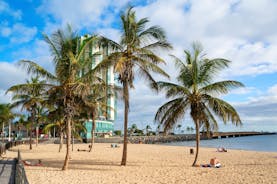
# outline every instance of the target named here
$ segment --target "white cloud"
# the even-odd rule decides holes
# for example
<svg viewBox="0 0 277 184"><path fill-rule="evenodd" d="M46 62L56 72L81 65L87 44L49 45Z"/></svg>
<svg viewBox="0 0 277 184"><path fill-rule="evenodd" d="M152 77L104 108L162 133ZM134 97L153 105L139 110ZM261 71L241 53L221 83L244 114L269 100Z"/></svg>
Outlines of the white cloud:
<svg viewBox="0 0 277 184"><path fill-rule="evenodd" d="M249 94L254 91L257 91L257 89L253 87L242 87L240 88L234 89L230 91L231 92L227 94L230 95L235 94L238 95Z"/></svg>
<svg viewBox="0 0 277 184"><path fill-rule="evenodd" d="M35 37L37 32L37 28L35 27L28 27L21 23L17 23L9 27L7 24L1 25L0 32L1 36L6 37L9 39L12 44L18 44L25 43L31 41Z"/></svg>
<svg viewBox="0 0 277 184"><path fill-rule="evenodd" d="M16 65L17 64L5 62L1 61L0 64L0 90L5 90L7 89L13 85L18 84L24 82L24 81L27 77L26 72L25 72Z"/></svg>
<svg viewBox="0 0 277 184"><path fill-rule="evenodd" d="M49 47L47 43L43 40L36 39L34 42L27 47L24 47L12 53L13 57L18 58L18 60L29 60L34 61L41 66L47 70L53 72L54 68L53 67L52 59L51 55L49 51Z"/></svg>
<svg viewBox="0 0 277 184"><path fill-rule="evenodd" d="M119 41L121 34L119 30L111 28L102 28L104 29L99 29L94 32L102 36L104 36L114 41L119 42Z"/></svg>
<svg viewBox="0 0 277 184"><path fill-rule="evenodd" d="M4 1L0 1L0 15L3 14L4 14L14 17L16 19L20 20L22 15L22 12L19 10L14 10L10 8L9 4L8 4Z"/></svg>
<svg viewBox="0 0 277 184"><path fill-rule="evenodd" d="M1 35L4 37L8 37L10 35L12 31L11 32L11 28L8 27L5 27L1 28L0 32L1 30Z"/></svg>
<svg viewBox="0 0 277 184"><path fill-rule="evenodd" d="M46 15L46 17L50 16L54 18L54 22L47 23L52 26L54 24L65 25L69 23L78 28L87 28L110 25L114 19L114 13L117 12L126 4L127 0L118 1L112 0L101 1L93 0L80 0L77 2L73 0L67 0L66 3L63 1L48 0L44 0L41 6L38 8L38 12ZM49 20L48 18L45 19Z"/></svg>
<svg viewBox="0 0 277 184"><path fill-rule="evenodd" d="M16 24L14 24L12 28L13 32L11 37L10 39L12 43L23 43L31 41L33 39L37 32L37 28L35 27L26 27L25 25L18 23Z"/></svg>
<svg viewBox="0 0 277 184"><path fill-rule="evenodd" d="M243 1L233 0L222 1L218 0L189 1L185 0L173 0L169 2L164 0L158 0L149 5L136 8L139 17L149 17L152 24L157 24L164 28L168 34L169 40L174 43L174 47L186 49L192 41L197 40L201 41L209 57L222 57L230 59L233 63L229 71L225 74L229 76L248 75L254 75L277 72L277 55L275 51L277 47L276 30L277 32L277 18L275 14L277 11L277 2L272 0L247 0ZM189 3L191 8L187 11L184 11L184 7Z"/></svg>

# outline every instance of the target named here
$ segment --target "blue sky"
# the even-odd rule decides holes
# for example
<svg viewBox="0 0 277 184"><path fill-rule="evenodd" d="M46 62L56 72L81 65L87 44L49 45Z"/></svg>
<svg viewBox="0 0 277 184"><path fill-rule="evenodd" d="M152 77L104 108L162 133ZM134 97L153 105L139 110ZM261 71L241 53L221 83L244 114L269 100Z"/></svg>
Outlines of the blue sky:
<svg viewBox="0 0 277 184"><path fill-rule="evenodd" d="M10 102L10 95L4 95L7 88L12 85L24 82L27 77L26 73L17 67L15 63L22 59L34 60L47 69L53 69L47 45L42 39L42 33L50 34L57 29L62 27L69 23L82 34L91 33L97 33L118 41L120 37L119 13L129 4L135 4L138 18L147 17L151 20L149 25L159 25L165 29L169 41L173 44L174 50L170 53L182 58L182 51L188 48L192 41L198 40L203 44L208 58L223 57L232 61L231 67L218 76L218 80L225 79L233 79L243 82L247 87L235 90L223 98L235 106L240 114L244 125L237 128L230 126L220 126L221 130L254 130L277 131L277 18L277 0L205 0L201 1L193 0L159 0L133 1L123 0L119 1L113 0L100 1L94 0L57 0L22 0L18 1L0 0L0 103ZM135 85L135 90L131 91L131 101L130 124L135 123L141 128L148 124L152 124L155 112L166 100L162 94L155 94L151 92L141 79L137 78ZM122 129L123 113L122 103L118 102L118 118L115 124L116 129ZM165 70L174 77L175 69L166 53L162 53L168 62ZM187 116L182 123L184 128L192 125ZM162 80L158 76L156 80Z"/></svg>

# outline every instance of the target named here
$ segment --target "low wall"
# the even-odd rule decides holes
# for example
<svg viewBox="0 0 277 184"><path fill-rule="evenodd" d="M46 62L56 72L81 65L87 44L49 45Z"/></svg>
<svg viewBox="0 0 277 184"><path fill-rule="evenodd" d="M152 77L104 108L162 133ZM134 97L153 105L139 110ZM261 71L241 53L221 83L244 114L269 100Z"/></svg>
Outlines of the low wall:
<svg viewBox="0 0 277 184"><path fill-rule="evenodd" d="M134 136L128 137L128 142L131 143L140 143L149 144L162 143L175 142L180 141L184 141L195 140L195 135L193 134L187 134L183 135L171 135L161 136L163 135L155 136ZM98 143L123 143L123 137L112 137L108 138L95 138L95 142ZM88 142L91 140L87 140Z"/></svg>
<svg viewBox="0 0 277 184"><path fill-rule="evenodd" d="M129 137L128 140L131 143L142 143L147 144L164 143L173 142L184 141L195 140L195 135L190 134L188 135L175 135L157 136L143 136L133 137Z"/></svg>

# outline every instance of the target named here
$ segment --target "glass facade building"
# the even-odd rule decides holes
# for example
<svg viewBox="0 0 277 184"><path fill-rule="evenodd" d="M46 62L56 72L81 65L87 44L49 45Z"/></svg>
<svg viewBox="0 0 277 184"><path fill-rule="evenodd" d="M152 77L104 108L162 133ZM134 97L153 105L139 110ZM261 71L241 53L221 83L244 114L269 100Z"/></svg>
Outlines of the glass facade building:
<svg viewBox="0 0 277 184"><path fill-rule="evenodd" d="M100 113L97 116L96 122L95 133L96 135L111 134L113 134L112 133L114 129L114 122L116 114L116 100L115 95L107 95L111 93L111 91L110 91L106 91L106 94L107 98L105 102L107 106L105 113L98 112ZM92 42L88 47L84 54L85 54L85 58L87 58L91 61L92 65L91 63L92 68L94 67L102 61L104 57L108 55L111 51L111 49L107 48L100 47L100 46ZM110 67L101 73L100 76L106 83L107 84L113 86L115 83L113 67ZM86 139L91 139L92 135L91 136L92 124L92 120L88 120L85 122L85 126L88 132L84 133L83 134L83 138ZM86 39L90 37L90 35L85 35L80 38L80 42L82 42Z"/></svg>

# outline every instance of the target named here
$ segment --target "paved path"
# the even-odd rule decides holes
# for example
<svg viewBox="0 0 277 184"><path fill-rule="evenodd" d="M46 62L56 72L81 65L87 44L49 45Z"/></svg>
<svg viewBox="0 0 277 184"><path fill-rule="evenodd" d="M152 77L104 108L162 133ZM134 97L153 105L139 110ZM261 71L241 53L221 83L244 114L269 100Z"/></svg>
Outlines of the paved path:
<svg viewBox="0 0 277 184"><path fill-rule="evenodd" d="M15 176L15 163L16 163L14 159L8 158L1 158L0 156L0 184L14 184Z"/></svg>

